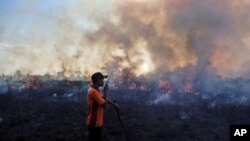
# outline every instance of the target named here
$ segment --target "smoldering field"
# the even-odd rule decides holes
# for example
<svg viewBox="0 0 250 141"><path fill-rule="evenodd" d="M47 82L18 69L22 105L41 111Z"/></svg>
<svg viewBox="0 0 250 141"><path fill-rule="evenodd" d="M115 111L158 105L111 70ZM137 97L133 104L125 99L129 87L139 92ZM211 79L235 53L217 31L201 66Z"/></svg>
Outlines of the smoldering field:
<svg viewBox="0 0 250 141"><path fill-rule="evenodd" d="M111 88L109 92L108 96L120 104L121 117L127 130L130 140L146 141L185 140L200 140L204 141L219 140L224 141L229 139L229 125L234 124L250 124L250 107L248 94L231 84L241 84L240 80L232 80L226 83L232 87L224 87L224 91L216 95L210 95L213 93L207 93L196 95L192 92L188 91L175 91L174 89L170 95L169 89L161 89L157 87L146 90L126 88ZM48 87L48 85L42 85L46 88L16 90L12 89L7 93L0 95L0 138L2 141L9 140L27 141L40 140L55 140L66 141L77 140L82 141L87 140L87 129L85 125L85 120L87 111L86 104L86 83L76 86L72 85L68 87L64 81L58 81L60 87ZM118 121L115 110L111 106L107 106L105 110L104 120L103 137L103 141L110 141L125 140L125 135ZM244 81L248 86L250 81Z"/></svg>

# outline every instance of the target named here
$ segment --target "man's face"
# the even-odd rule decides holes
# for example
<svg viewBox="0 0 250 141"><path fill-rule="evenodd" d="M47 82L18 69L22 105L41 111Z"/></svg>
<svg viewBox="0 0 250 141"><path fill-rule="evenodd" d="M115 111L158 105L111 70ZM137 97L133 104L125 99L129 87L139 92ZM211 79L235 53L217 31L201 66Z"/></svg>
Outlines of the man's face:
<svg viewBox="0 0 250 141"><path fill-rule="evenodd" d="M104 79L98 79L98 85L102 87L104 84Z"/></svg>

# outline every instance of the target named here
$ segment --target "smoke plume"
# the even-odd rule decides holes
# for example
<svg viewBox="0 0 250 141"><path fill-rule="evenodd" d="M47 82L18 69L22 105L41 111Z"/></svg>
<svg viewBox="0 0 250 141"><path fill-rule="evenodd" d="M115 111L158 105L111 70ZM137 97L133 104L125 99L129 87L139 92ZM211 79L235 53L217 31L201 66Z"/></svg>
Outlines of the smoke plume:
<svg viewBox="0 0 250 141"><path fill-rule="evenodd" d="M16 70L20 70L24 73L35 74L44 74L48 73L53 74L62 71L67 74L79 71L87 75L95 71L107 69L107 66L111 66L115 65L118 70L129 68L137 75L149 74L157 72L170 72L180 68L194 66L194 79L198 82L211 73L225 77L244 77L249 76L250 59L248 55L250 52L250 26L250 16L249 12L250 4L247 0L177 0L168 0L164 1L160 0L151 1L147 0L126 0L118 2L111 0L103 1L77 0L73 2L63 1L66 4L51 3L52 6L42 6L46 3L40 0L33 1L30 0L17 3L15 8L9 8L0 23L0 57L1 63L0 67L1 73L9 74L13 74Z"/></svg>

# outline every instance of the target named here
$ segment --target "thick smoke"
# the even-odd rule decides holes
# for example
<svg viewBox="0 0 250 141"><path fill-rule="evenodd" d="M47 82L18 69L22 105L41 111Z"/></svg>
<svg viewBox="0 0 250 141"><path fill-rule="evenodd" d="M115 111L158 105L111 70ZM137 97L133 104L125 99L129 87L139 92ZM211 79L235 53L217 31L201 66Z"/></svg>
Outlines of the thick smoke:
<svg viewBox="0 0 250 141"><path fill-rule="evenodd" d="M0 27L1 49L1 73L14 73L17 69L25 73L35 74L56 73L61 70L66 74L73 73L79 70L86 75L94 71L106 69L109 66L115 66L120 70L126 68L130 68L136 75L158 72L170 72L185 67L194 66L194 81L202 85L201 81L208 75L213 74L225 77L236 77L249 76L249 65L250 59L248 55L250 52L249 44L250 44L249 32L250 16L248 9L250 8L250 3L246 0L239 1L235 0L172 0L164 1L160 0L150 1L128 0L117 2L110 0L104 2L100 0L95 1L83 0L78 0L73 2L69 2L65 5L56 4L50 7L41 7L44 3L38 0L31 2L20 2L14 9L10 9L7 14L12 19L7 21L13 23L9 24L1 21ZM5 30L1 30L1 25L3 25Z"/></svg>

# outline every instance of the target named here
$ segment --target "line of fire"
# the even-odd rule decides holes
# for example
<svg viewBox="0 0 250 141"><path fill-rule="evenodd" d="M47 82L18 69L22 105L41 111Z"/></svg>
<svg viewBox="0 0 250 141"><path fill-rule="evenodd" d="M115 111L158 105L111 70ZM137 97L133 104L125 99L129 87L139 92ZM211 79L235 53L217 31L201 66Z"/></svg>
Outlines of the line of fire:
<svg viewBox="0 0 250 141"><path fill-rule="evenodd" d="M248 102L248 96L243 94L249 91L248 85L250 84L250 80L246 79L234 78L225 79L219 76L213 76L207 80L196 80L194 76L189 73L188 75L184 74L178 73L178 70L174 72L156 74L153 79L145 75L137 76L128 68L126 68L121 71L115 72L113 77L109 85L111 90L121 90L140 91L144 91L149 95L164 96L187 95L195 97L200 97L204 98L209 97L211 98L215 96L225 96L228 98L235 98L237 102L244 103ZM3 75L1 77L1 81L0 85L1 89L0 94L17 93L24 93L33 94L41 92L44 90L50 90L50 95L57 96L64 96L69 97L78 94L84 93L89 85L91 85L91 80L90 82L89 76L84 76L79 70L69 76L65 76L63 72L58 72L57 75L23 75L21 71L17 71L13 76ZM182 76L182 79L179 77Z"/></svg>

